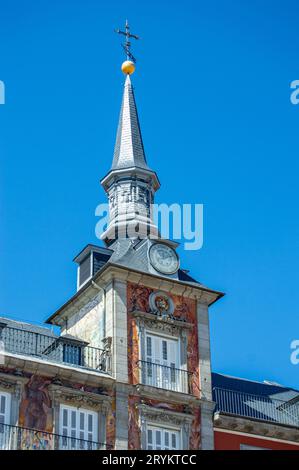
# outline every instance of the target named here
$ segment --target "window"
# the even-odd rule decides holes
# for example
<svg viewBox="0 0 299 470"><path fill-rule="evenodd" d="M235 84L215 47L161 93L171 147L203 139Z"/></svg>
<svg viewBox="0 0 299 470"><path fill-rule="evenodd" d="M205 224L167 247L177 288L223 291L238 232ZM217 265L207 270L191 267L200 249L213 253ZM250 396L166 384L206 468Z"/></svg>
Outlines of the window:
<svg viewBox="0 0 299 470"><path fill-rule="evenodd" d="M60 406L60 433L62 436L60 447L64 449L92 449L93 447L92 442L96 443L98 440L98 414L95 412L81 408L77 408L68 406Z"/></svg>
<svg viewBox="0 0 299 470"><path fill-rule="evenodd" d="M81 347L70 344L64 344L63 347L63 362L74 365L82 365L81 356Z"/></svg>
<svg viewBox="0 0 299 470"><path fill-rule="evenodd" d="M179 344L178 340L165 338L159 336L147 334L146 337L146 354L144 367L145 371L145 378L146 384L161 388L173 390L182 391L182 381L181 372L179 369Z"/></svg>
<svg viewBox="0 0 299 470"><path fill-rule="evenodd" d="M176 450L180 449L180 431L178 430L168 429L150 425L147 425L147 450Z"/></svg>
<svg viewBox="0 0 299 470"><path fill-rule="evenodd" d="M4 426L10 424L10 420L11 398L11 394L4 392L0 391L0 449L4 449L8 448L10 436L10 430L9 426Z"/></svg>

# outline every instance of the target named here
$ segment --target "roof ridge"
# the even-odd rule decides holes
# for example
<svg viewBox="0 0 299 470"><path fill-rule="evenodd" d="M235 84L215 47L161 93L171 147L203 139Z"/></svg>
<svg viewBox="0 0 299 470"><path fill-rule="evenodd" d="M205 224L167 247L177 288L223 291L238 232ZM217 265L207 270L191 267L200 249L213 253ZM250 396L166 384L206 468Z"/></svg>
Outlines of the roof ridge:
<svg viewBox="0 0 299 470"><path fill-rule="evenodd" d="M270 384L263 381L254 380L246 378L233 376L234 375L220 373L218 372L212 372L212 374L216 374L221 376L226 377L237 380L242 381L240 380L254 383L258 383L258 384L267 386L285 388L283 389L295 390L296 392L296 389L280 384Z"/></svg>

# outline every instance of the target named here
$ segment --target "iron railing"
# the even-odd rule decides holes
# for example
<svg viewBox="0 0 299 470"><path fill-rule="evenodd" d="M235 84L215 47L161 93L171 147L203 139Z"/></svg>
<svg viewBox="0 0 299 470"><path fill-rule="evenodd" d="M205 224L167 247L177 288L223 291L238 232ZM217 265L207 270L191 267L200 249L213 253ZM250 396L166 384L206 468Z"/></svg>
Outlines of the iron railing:
<svg viewBox="0 0 299 470"><path fill-rule="evenodd" d="M12 327L4 325L0 326L0 339L3 349L2 353L11 353L37 357L50 361L79 367L107 372L109 368L110 357L108 351L101 349L89 346L83 343L73 341L63 337L52 336Z"/></svg>
<svg viewBox="0 0 299 470"><path fill-rule="evenodd" d="M271 396L262 396L219 388L213 388L213 398L216 403L216 411L223 413L246 417L256 420L266 421L290 426L299 427L299 393L298 396L287 401L284 401Z"/></svg>
<svg viewBox="0 0 299 470"><path fill-rule="evenodd" d="M108 446L105 444L88 440L79 439L75 438L42 431L4 424L0 424L0 450L106 450Z"/></svg>
<svg viewBox="0 0 299 470"><path fill-rule="evenodd" d="M146 361L139 361L138 363L140 371L140 379L142 384L178 392L187 393L191 393L191 373L186 370L154 363Z"/></svg>

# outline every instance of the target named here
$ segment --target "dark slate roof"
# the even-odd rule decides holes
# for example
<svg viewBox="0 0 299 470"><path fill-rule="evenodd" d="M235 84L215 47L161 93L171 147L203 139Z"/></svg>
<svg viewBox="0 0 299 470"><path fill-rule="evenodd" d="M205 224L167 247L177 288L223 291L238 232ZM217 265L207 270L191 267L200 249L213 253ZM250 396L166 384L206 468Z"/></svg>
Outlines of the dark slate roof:
<svg viewBox="0 0 299 470"><path fill-rule="evenodd" d="M230 390L252 394L262 396L283 396L283 394L289 394L290 390L298 394L299 394L299 391L296 390L289 387L284 387L278 384L263 382L252 381L247 379L244 379L222 374L216 373L212 373L212 384L213 388L218 387L223 389Z"/></svg>
<svg viewBox="0 0 299 470"><path fill-rule="evenodd" d="M179 281L180 280L187 282L192 282L198 284L200 284L200 282L199 282L193 278L185 271L181 269L179 269L178 274Z"/></svg>
<svg viewBox="0 0 299 470"><path fill-rule="evenodd" d="M0 317L0 323L2 323L11 328L32 332L49 336L57 337L57 336L50 328L37 325L30 323L19 321L14 320L4 317Z"/></svg>
<svg viewBox="0 0 299 470"><path fill-rule="evenodd" d="M150 170L147 164L144 149L140 127L133 89L131 83L130 76L127 75L124 88L124 92L119 120L117 135L112 166L111 170L115 170L135 167Z"/></svg>
<svg viewBox="0 0 299 470"><path fill-rule="evenodd" d="M50 328L45 326L45 327L37 325L30 323L14 320L9 319L5 317L0 317L0 324L3 324L7 327L28 332L52 337L56 339L64 339L68 340L72 342L78 342L84 344L89 344L84 340L69 334L58 335Z"/></svg>
<svg viewBox="0 0 299 470"><path fill-rule="evenodd" d="M253 381L216 373L212 373L213 400L216 402L216 411L226 414L230 414L244 417L252 419L279 423L285 425L299 427L299 391L289 387L285 387L274 383Z"/></svg>

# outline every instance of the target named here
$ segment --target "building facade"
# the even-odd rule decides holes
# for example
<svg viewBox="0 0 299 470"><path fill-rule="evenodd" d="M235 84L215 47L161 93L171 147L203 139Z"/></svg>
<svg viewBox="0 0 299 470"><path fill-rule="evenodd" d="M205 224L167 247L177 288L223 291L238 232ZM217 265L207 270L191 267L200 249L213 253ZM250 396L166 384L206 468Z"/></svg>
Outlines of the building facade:
<svg viewBox="0 0 299 470"><path fill-rule="evenodd" d="M109 200L110 222L102 237L105 246L87 245L75 258L78 268L77 292L48 319L44 328L5 318L0 318L0 337L4 352L0 366L0 449L102 449L195 450L237 448L241 446L264 447L264 442L272 442L272 448L298 445L298 417L296 399L297 391L293 391L287 411L294 419L282 424L279 420L287 408L277 414L243 415L251 402L247 395L242 407L228 407L232 397L239 401L231 388L233 380L227 385L224 376L211 373L209 320L209 309L223 294L201 284L181 268L176 243L161 238L153 220L151 208L160 185L157 174L147 165L130 74L126 75L112 168L101 182Z"/></svg>

